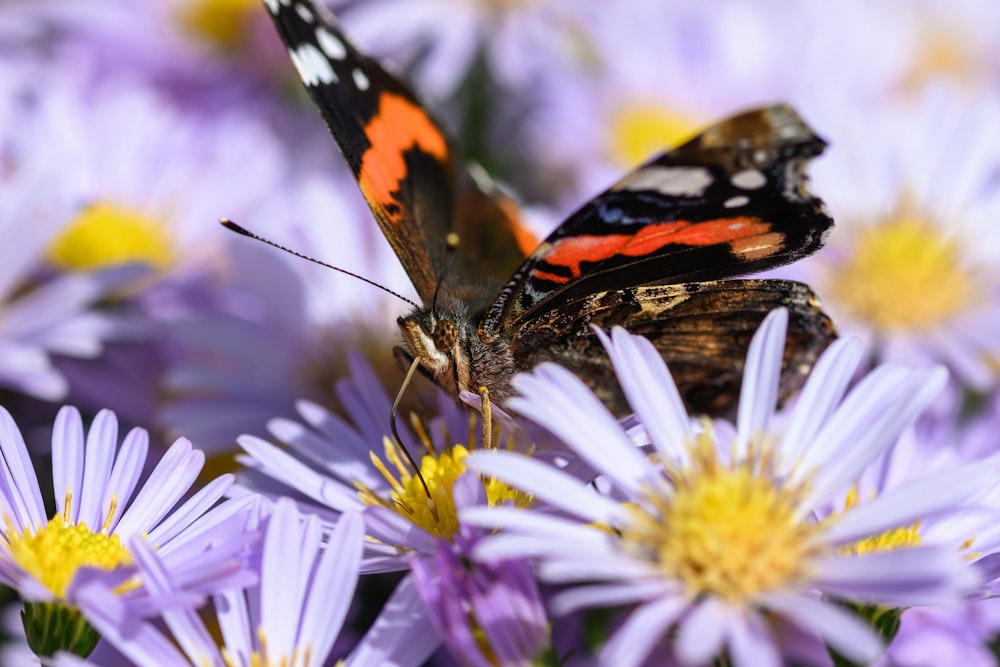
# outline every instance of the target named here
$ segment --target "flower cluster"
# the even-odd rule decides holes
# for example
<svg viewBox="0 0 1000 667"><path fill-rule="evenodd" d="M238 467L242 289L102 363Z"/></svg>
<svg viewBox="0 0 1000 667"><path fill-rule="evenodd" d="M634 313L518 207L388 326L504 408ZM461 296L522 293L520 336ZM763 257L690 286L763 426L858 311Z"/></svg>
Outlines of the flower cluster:
<svg viewBox="0 0 1000 667"><path fill-rule="evenodd" d="M392 399L404 381L391 352L414 287L376 224L308 98L268 13L282 5L309 23L312 11L295 0L38 0L0 4L0 594L10 612L0 634L0 665L378 666L794 665L997 666L1000 654L1000 230L1000 6L987 0L806 3L678 0L326 0L347 35L398 71L446 119L475 174L487 174L521 206L524 228L542 239L554 222L635 167L726 115L763 103L787 100L831 146L810 168L810 189L822 197L836 223L822 251L767 276L809 283L841 336L806 367L793 369L796 311L778 307L728 335L726 364L741 373L734 410L713 419L695 412L678 389L686 368L668 365L651 340L616 327L593 331L587 354L607 354L600 371L585 378L549 361L522 368L501 405L415 380ZM220 218L386 287L376 288L224 230ZM318 38L334 57L343 43ZM360 94L374 84L357 71ZM782 383L797 372L801 389Z"/></svg>

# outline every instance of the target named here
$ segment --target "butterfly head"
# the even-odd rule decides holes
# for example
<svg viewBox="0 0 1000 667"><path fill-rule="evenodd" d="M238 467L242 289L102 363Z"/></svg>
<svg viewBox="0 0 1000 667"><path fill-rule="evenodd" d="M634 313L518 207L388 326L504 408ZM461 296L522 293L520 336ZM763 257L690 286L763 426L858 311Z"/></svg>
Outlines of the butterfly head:
<svg viewBox="0 0 1000 667"><path fill-rule="evenodd" d="M463 332L455 319L444 316L432 309L420 309L407 316L399 318L398 323L409 354L420 361L422 370L441 386L449 389L454 388L455 393L472 387L469 360L462 344Z"/></svg>

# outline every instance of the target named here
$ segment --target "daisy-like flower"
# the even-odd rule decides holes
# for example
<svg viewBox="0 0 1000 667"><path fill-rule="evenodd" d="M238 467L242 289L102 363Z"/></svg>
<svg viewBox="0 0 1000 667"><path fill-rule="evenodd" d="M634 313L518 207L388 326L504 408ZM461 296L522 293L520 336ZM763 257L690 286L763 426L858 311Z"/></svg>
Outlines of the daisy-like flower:
<svg viewBox="0 0 1000 667"><path fill-rule="evenodd" d="M111 411L100 411L86 435L77 409L68 407L61 409L53 425L52 454L52 481L55 492L55 513L48 519L36 476L22 436L10 415L0 407L0 452L3 460L0 508L5 522L0 550L0 582L16 590L27 606L23 615L28 642L38 655L51 655L59 648L86 655L98 639L75 608L75 587L81 578L106 580L120 586L134 571L130 540L135 536L154 546L186 590L196 593L245 582L246 572L241 553L252 537L246 530L247 515L256 500L251 496L214 507L234 482L230 474L216 478L181 503L181 499L190 492L204 462L204 455L184 439L175 442L140 485L150 443L145 429L131 429L119 446L117 419ZM143 598L130 583L121 592Z"/></svg>
<svg viewBox="0 0 1000 667"><path fill-rule="evenodd" d="M128 612L128 604L99 584L80 591L80 606L103 636L139 667L160 667L282 665L293 667L321 667L326 662L343 625L357 585L364 533L362 520L356 512L343 515L328 537L324 538L322 521L314 515L300 515L291 499L279 499L268 521L261 560L259 585L250 590L230 589L214 596L214 606L223 638L220 648L194 608L166 608L161 616L171 635L166 636L150 622ZM179 594L179 588L157 552L141 541L134 544L139 572L150 584L153 594L170 598ZM382 632L378 638L382 655L396 653L404 656L399 665L418 665L426 655L410 646L394 645L394 639L412 642L415 638L402 630L394 634ZM367 645L356 650L372 650Z"/></svg>
<svg viewBox="0 0 1000 667"><path fill-rule="evenodd" d="M934 87L913 103L882 107L863 116L835 114L816 109L816 122L838 148L814 166L814 187L828 203L839 226L826 249L788 272L802 272L824 298L824 304L842 330L865 337L873 354L885 360L917 364L944 362L959 382L982 391L995 383L1000 352L1000 271L1000 235L994 223L1000 213L1000 192L995 183L1000 147L1000 101L993 94L971 98L953 87Z"/></svg>
<svg viewBox="0 0 1000 667"><path fill-rule="evenodd" d="M297 406L304 424L285 419L273 419L268 428L276 439L287 444L288 451L254 436L242 436L238 442L252 458L248 466L302 495L304 506L318 504L325 517L349 511L362 511L369 539L361 566L363 572L420 571L416 584L412 575L405 577L396 593L398 605L417 605L426 611L418 617L425 633L437 643L444 640L465 656L518 657L509 665L530 662L544 647L547 634L543 610L534 580L528 582L524 564L470 559L469 550L482 531L463 528L457 517L460 507L508 502L523 505L531 500L505 486L467 471L464 462L471 448L457 442L476 442L480 429L444 392L436 391L440 415L427 424L414 420L413 427L400 429L404 444L420 443L426 454L416 456L421 475L415 475L403 452L387 438L391 401L369 367L354 359L354 380L338 382L337 393L349 419L344 419L315 404L303 401ZM434 592L446 586L460 596L446 600ZM516 601L516 608L507 608L504 602ZM519 443L497 439L512 446Z"/></svg>
<svg viewBox="0 0 1000 667"><path fill-rule="evenodd" d="M474 508L460 514L465 523L503 530L477 547L476 556L498 558L515 553L537 557L539 577L571 586L552 601L555 612L633 604L636 608L600 651L603 664L638 665L661 643L667 642L682 664L707 664L725 651L737 666L782 664L783 623L821 639L846 659L866 665L880 655L884 646L872 628L841 606L843 601L891 608L957 600L980 580L951 547L929 546L855 554L852 545L953 507L965 497L995 482L998 461L952 467L821 522L813 514L832 496L849 486L866 465L895 443L902 429L927 407L947 380L943 368L915 371L889 365L878 368L847 393L861 351L855 340L843 339L833 344L816 365L783 432L772 428L788 312L780 310L768 315L750 346L735 429L692 424L658 352L648 341L616 329L605 343L619 379L654 449L648 458L579 379L558 366L544 365L515 381L520 396L510 406L558 435L607 479L623 502L604 496L552 468L510 452L476 452L468 463L482 474L514 484L565 513L567 518L508 508Z"/></svg>

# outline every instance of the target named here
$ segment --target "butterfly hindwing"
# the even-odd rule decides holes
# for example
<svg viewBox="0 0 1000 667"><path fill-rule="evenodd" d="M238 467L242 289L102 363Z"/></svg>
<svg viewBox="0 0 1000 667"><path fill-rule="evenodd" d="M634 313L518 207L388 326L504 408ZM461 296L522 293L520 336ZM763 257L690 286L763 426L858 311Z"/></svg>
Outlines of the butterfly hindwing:
<svg viewBox="0 0 1000 667"><path fill-rule="evenodd" d="M514 204L485 191L464 167L449 133L408 86L373 59L360 52L343 34L332 14L311 0L264 0L300 76L335 139L379 225L408 274L422 300L429 304L444 273L474 273L473 280L491 282L497 290L529 253L531 241L523 235ZM486 240L494 247L496 262L475 261L472 255ZM448 239L451 232L458 233L459 244L453 260L446 259Z"/></svg>
<svg viewBox="0 0 1000 667"><path fill-rule="evenodd" d="M663 284L720 279L756 272L791 262L818 249L833 223L820 200L808 193L803 167L824 149L825 145L788 105L778 104L735 115L708 129L686 143L644 164L573 214L544 241L513 276L487 314L480 331L487 337L518 326L548 309L596 292L647 284Z"/></svg>
<svg viewBox="0 0 1000 667"><path fill-rule="evenodd" d="M592 327L608 331L614 326L621 326L652 341L666 362L686 404L697 413L720 415L732 409L739 394L743 363L751 337L770 310L780 307L789 309L789 322L781 384L783 397L800 387L806 374L824 348L837 337L832 323L821 309L810 287L792 280L716 280L674 285L655 285L600 292L556 307L524 324L514 337L514 353L529 366L551 360L573 370L619 415L628 411L605 352Z"/></svg>

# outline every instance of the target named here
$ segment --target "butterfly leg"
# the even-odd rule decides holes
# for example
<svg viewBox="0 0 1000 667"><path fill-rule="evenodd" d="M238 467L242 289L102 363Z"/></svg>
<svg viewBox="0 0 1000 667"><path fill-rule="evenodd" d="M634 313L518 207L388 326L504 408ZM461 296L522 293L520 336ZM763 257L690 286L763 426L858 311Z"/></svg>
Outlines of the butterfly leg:
<svg viewBox="0 0 1000 667"><path fill-rule="evenodd" d="M482 445L484 449L489 449L493 447L492 438L493 433L492 420L492 414L488 388L484 386L479 386L479 393L481 400L482 428Z"/></svg>

